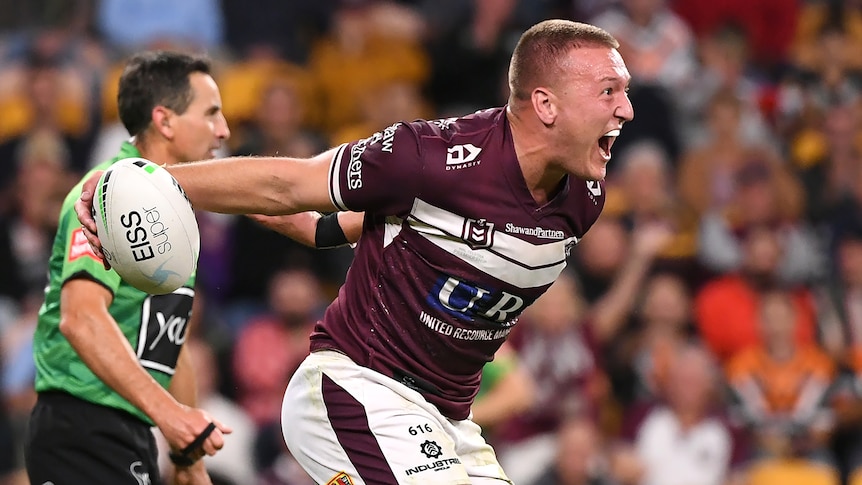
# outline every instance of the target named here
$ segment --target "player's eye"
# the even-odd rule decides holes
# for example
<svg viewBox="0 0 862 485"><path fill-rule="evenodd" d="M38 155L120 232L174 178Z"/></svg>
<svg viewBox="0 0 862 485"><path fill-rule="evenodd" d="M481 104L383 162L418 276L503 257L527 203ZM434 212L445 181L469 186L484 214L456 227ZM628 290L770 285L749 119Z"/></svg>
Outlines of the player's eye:
<svg viewBox="0 0 862 485"><path fill-rule="evenodd" d="M612 95L614 90L612 89L614 88L607 88L603 90L603 94L610 95Z"/></svg>

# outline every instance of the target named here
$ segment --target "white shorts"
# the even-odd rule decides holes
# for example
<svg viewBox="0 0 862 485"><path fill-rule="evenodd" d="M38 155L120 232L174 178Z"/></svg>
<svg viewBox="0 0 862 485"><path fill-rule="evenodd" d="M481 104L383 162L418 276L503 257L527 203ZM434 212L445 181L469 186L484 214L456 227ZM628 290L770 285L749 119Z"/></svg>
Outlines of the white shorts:
<svg viewBox="0 0 862 485"><path fill-rule="evenodd" d="M292 377L286 391L282 409L282 431L290 452L317 483L337 485L359 485L436 484L455 485L476 484L501 485L510 483L498 462L494 452L481 435L480 427L470 420L454 421L443 416L417 392L380 373L358 365L342 354L332 351L318 351L308 356Z"/></svg>

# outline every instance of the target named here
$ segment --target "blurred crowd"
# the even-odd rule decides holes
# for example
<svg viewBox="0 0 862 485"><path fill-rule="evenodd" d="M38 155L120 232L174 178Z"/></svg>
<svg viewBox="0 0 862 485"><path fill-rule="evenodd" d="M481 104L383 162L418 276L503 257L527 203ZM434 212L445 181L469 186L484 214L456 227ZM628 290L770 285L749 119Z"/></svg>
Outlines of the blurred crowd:
<svg viewBox="0 0 862 485"><path fill-rule="evenodd" d="M206 53L213 58L232 135L221 154L309 156L338 143L368 136L399 120L450 117L505 103L507 62L520 32L541 19L559 17L595 23L614 34L633 77L630 94L637 115L613 146L604 214L572 253L567 273L522 317L510 339L486 370L473 414L517 485L770 485L862 483L862 0L27 0L0 0L0 469L0 484L24 484L20 441L34 397L31 338L46 279L48 256L63 196L88 168L112 156L126 134L117 118L116 85L124 58L141 49L175 49ZM350 248L314 252L240 217L199 213L202 244L192 336L201 405L236 430L208 465L215 484L304 485L311 483L285 450L278 421L282 394L290 375L308 351L308 332L338 288L352 259Z"/></svg>

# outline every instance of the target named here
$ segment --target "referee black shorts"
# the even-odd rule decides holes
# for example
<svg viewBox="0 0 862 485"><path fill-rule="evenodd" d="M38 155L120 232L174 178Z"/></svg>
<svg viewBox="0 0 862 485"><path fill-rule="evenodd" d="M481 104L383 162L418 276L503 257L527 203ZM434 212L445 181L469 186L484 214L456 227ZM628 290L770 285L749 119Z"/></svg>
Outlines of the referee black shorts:
<svg viewBox="0 0 862 485"><path fill-rule="evenodd" d="M158 449L149 424L123 411L90 403L63 392L51 391L40 393L30 418L25 445L25 463L30 483L36 485L162 485L157 462Z"/></svg>

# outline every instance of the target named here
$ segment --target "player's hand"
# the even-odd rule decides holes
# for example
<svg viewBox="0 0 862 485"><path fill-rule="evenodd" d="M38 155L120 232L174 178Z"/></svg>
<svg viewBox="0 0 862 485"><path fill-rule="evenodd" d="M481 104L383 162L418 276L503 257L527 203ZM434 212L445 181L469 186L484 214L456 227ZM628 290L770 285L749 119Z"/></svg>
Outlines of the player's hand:
<svg viewBox="0 0 862 485"><path fill-rule="evenodd" d="M231 428L221 423L202 410L182 405L156 423L174 453L179 453L191 447L185 455L192 460L197 460L206 455L214 456L224 445L224 435L231 433ZM211 422L215 427L206 435ZM197 441L200 443L192 447Z"/></svg>
<svg viewBox="0 0 862 485"><path fill-rule="evenodd" d="M212 485L212 482L207 472L203 461L199 460L193 465L189 467L176 467L172 481L172 485Z"/></svg>
<svg viewBox="0 0 862 485"><path fill-rule="evenodd" d="M82 194L75 204L75 209L78 219L82 225L84 233L94 253L102 260L106 270L111 268L103 254L101 245L97 233L97 227L93 213L93 200L97 184L103 172L98 170L88 179L84 183L82 189Z"/></svg>

